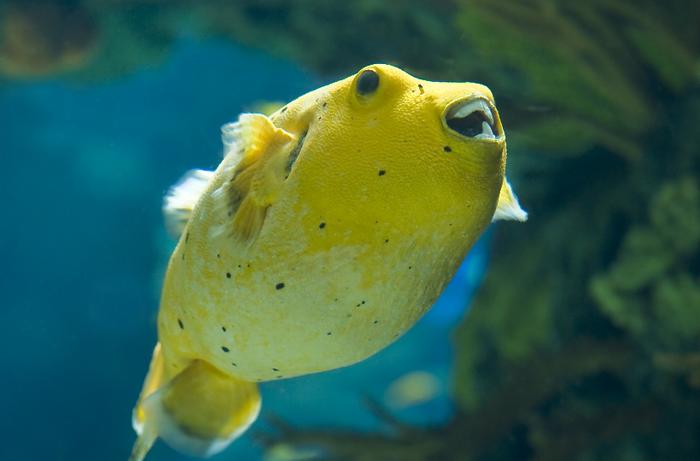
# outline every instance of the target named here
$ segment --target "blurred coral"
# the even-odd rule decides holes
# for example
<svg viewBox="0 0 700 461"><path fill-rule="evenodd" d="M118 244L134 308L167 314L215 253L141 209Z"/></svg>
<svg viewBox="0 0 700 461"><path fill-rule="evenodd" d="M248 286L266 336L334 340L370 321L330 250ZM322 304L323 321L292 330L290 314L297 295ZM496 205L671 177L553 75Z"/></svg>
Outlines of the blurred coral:
<svg viewBox="0 0 700 461"><path fill-rule="evenodd" d="M663 186L651 200L648 222L630 229L624 237L618 257L609 269L593 278L591 286L593 296L603 311L616 324L638 338L641 345L654 351L678 351L700 349L700 274L692 268L700 259L700 178L687 176Z"/></svg>
<svg viewBox="0 0 700 461"><path fill-rule="evenodd" d="M71 70L86 65L95 50L99 36L99 31L93 16L78 5L45 1L35 2L12 2L0 8L0 73L15 77L33 77Z"/></svg>

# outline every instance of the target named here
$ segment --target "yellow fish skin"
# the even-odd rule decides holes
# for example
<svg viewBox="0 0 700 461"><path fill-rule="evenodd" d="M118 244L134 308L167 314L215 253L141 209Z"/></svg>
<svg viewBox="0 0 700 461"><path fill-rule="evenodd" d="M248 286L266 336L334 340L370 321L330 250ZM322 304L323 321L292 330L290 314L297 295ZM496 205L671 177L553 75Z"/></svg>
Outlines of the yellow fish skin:
<svg viewBox="0 0 700 461"><path fill-rule="evenodd" d="M393 66L370 65L352 76L303 95L271 115L243 114L236 123L223 126L224 158L215 172L195 171L172 190L165 203L166 218L183 232L167 268L158 319L159 344L134 415L134 425L140 435L131 459L140 461L158 435L179 449L204 456L218 452L253 422L261 405L255 383L333 369L361 361L387 346L414 324L436 300L473 244L493 219L525 220L526 216L505 178L506 145L503 127L490 90L481 84L422 81ZM221 418L216 428L201 421L203 413ZM243 397L234 400L225 394L238 393Z"/></svg>

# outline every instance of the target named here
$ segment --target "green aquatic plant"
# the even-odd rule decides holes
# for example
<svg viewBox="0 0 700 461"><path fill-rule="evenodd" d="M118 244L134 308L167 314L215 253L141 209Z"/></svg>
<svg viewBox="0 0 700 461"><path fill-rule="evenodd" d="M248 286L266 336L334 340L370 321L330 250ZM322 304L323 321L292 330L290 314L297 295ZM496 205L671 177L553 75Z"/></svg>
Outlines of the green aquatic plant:
<svg viewBox="0 0 700 461"><path fill-rule="evenodd" d="M458 17L458 24L472 45L480 70L502 94L517 95L525 101L547 110L520 125L518 133L530 146L555 151L569 150L576 153L596 145L605 147L612 152L633 159L642 154L638 135L647 131L654 122L656 106L649 92L650 86L659 81L672 91L681 91L697 80L697 61L684 39L693 32L679 25L680 16L667 15L667 5L647 2L619 1L614 2L594 1L584 3L546 0L530 0L515 2L494 2L486 0L474 0L465 4ZM471 62L465 60L464 66L471 67ZM547 134L558 133L555 138Z"/></svg>
<svg viewBox="0 0 700 461"><path fill-rule="evenodd" d="M676 352L695 348L700 350L700 276L692 270L700 258L700 191L698 177L688 176L676 180L662 187L653 198L650 204L648 221L629 230L623 240L617 259L607 271L597 275L592 279L591 288L593 296L604 313L617 325L636 337L643 346L655 350Z"/></svg>

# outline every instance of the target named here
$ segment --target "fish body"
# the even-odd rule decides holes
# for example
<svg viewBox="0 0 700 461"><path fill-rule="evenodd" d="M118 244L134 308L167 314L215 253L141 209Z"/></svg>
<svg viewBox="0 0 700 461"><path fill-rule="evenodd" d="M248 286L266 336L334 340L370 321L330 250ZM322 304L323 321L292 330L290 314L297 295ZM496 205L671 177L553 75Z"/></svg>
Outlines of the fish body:
<svg viewBox="0 0 700 461"><path fill-rule="evenodd" d="M173 189L166 202L166 218L181 234L166 273L158 319L159 344L134 415L134 424L141 436L131 459L141 459L157 435L181 450L204 456L219 451L254 421L261 403L254 383L333 369L361 361L385 347L412 326L436 300L477 238L495 217L525 220L525 216L505 178L506 147L503 128L490 91L483 84L426 82L388 65L372 65L345 79L306 94L271 115L243 114L236 123L223 126L224 158L215 172L194 172ZM220 422L211 423L212 408L221 413ZM208 428L202 429L201 412L208 414Z"/></svg>

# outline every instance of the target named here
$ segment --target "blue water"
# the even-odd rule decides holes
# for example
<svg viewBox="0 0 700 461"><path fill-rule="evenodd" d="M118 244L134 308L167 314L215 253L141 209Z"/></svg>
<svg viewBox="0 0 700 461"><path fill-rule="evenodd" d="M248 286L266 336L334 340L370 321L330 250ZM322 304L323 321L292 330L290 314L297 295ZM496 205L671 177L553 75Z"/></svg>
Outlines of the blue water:
<svg viewBox="0 0 700 461"><path fill-rule="evenodd" d="M130 412L139 391L156 337L155 321L162 271L173 243L164 233L160 209L163 192L185 171L193 167L214 168L220 157L219 127L260 100L287 101L325 82L287 62L227 43L182 40L166 63L109 81L93 83L52 80L9 82L0 88L0 157L4 169L0 186L4 206L0 237L0 258L6 264L0 282L2 294L0 349L5 369L1 385L0 460L31 459L72 460L125 460L135 437L130 425ZM441 391L428 403L396 411L404 418L424 423L442 420L452 411L446 395L450 361L449 332L462 315L488 261L485 242L480 242L434 309L407 335L378 355L352 368L263 385L263 422L254 427L261 430L267 415L277 414L295 424L328 424L339 427L375 428L378 424L360 402L366 394L382 401L386 388L397 378L413 370L428 370L441 380ZM261 453L248 434L215 459L257 459ZM186 459L159 443L147 459Z"/></svg>

